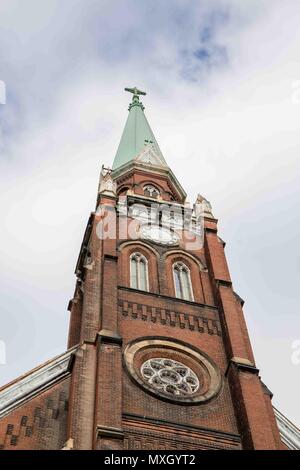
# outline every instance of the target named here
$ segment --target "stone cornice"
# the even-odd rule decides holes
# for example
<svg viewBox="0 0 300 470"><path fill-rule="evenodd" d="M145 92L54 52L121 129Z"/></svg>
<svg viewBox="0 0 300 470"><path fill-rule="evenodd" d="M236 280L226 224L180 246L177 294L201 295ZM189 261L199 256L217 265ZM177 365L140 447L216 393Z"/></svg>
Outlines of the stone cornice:
<svg viewBox="0 0 300 470"><path fill-rule="evenodd" d="M258 375L259 371L256 367L249 359L238 357L232 357L229 362L225 373L225 377L226 375L227 377L230 366L234 366L239 370L246 372L252 373L256 375Z"/></svg>
<svg viewBox="0 0 300 470"><path fill-rule="evenodd" d="M169 167L157 166L145 164L133 160L129 162L116 169L112 171L112 176L114 180L118 180L120 177L133 170L141 171L152 174L157 175L162 175L168 178L172 183L176 189L177 192L184 201L186 197L186 193L172 171Z"/></svg>
<svg viewBox="0 0 300 470"><path fill-rule="evenodd" d="M124 433L122 429L120 428L111 427L107 426L102 426L98 425L97 428L97 439L102 438L109 438L120 439L124 439Z"/></svg>
<svg viewBox="0 0 300 470"><path fill-rule="evenodd" d="M121 337L115 332L109 330L103 329L98 333L98 337L102 342L109 343L113 343L117 344L122 345L122 337Z"/></svg>

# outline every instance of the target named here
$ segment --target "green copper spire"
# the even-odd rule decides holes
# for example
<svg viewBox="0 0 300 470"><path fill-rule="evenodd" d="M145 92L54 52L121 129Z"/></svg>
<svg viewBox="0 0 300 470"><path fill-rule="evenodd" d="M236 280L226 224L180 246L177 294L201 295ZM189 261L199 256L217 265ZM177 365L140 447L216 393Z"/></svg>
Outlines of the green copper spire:
<svg viewBox="0 0 300 470"><path fill-rule="evenodd" d="M113 164L112 170L114 170L134 159L141 153L144 148L150 147L156 157L155 160L155 164L166 166L166 163L145 115L144 112L144 107L139 98L140 95L146 95L146 93L134 87L135 88L125 88L125 90L133 94L132 101L129 106L129 113L121 139Z"/></svg>

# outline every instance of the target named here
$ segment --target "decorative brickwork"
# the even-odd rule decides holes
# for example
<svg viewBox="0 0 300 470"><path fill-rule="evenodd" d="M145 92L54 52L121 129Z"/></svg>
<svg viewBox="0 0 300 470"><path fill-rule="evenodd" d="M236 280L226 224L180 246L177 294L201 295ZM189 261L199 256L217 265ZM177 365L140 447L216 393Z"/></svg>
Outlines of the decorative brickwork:
<svg viewBox="0 0 300 470"><path fill-rule="evenodd" d="M150 321L154 323L159 323L162 325L167 325L178 328L191 330L200 333L206 333L210 335L216 335L221 336L221 329L219 321L208 318L202 315L192 315L188 313L183 313L160 308L143 304L128 302L119 300L118 308L119 314L125 317L129 316L130 318L145 321Z"/></svg>
<svg viewBox="0 0 300 470"><path fill-rule="evenodd" d="M238 435L222 433L212 430L188 427L184 428L174 423L168 423L157 420L144 419L141 417L132 417L126 416L123 421L125 433L124 444L124 449L140 450L138 449L157 450L235 450L241 449L241 443Z"/></svg>
<svg viewBox="0 0 300 470"><path fill-rule="evenodd" d="M0 421L0 449L7 449L11 450L18 449L60 449L66 441L67 430L66 427L68 408L69 384L69 378L51 388L32 399L24 403Z"/></svg>

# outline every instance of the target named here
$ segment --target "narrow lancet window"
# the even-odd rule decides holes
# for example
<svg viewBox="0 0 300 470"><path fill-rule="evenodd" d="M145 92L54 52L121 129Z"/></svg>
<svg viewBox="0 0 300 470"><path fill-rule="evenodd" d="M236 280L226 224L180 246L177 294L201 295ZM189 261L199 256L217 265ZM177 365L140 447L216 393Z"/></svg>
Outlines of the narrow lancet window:
<svg viewBox="0 0 300 470"><path fill-rule="evenodd" d="M130 258L130 287L137 289L148 291L149 290L148 279L148 263L146 257L140 253L133 253Z"/></svg>
<svg viewBox="0 0 300 470"><path fill-rule="evenodd" d="M176 297L186 300L193 300L193 293L190 275L190 272L188 268L183 262L178 262L173 265L173 272L175 292Z"/></svg>

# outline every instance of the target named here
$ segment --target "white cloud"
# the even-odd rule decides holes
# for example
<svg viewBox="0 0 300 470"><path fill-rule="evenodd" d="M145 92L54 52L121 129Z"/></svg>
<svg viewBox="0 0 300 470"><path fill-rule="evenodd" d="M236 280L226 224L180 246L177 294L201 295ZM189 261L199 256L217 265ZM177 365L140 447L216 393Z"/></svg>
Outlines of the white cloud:
<svg viewBox="0 0 300 470"><path fill-rule="evenodd" d="M230 267L237 291L247 301L245 311L258 364L262 369L262 378L274 393L274 401L283 412L299 423L298 397L300 369L291 363L291 345L299 329L299 295L298 282L300 270L299 235L299 131L300 105L293 101L293 82L300 79L298 52L300 11L295 1L251 2L224 1L202 2L201 7L179 1L158 8L157 2L135 3L135 7L128 11L128 2L59 2L49 1L24 3L12 0L0 4L0 56L4 65L2 78L7 83L8 103L0 108L0 150L1 154L0 167L2 228L1 243L3 338L7 344L7 366L1 366L3 383L65 347L67 320L66 306L74 285L73 271L89 212L94 208L98 176L102 163L111 164L125 122L129 97L121 90L126 86L138 85L150 93L144 100L147 115L166 159L193 200L198 191L211 200L216 215L220 220L220 236L226 240ZM210 44L222 46L226 52L226 62L213 66L199 62L193 54L203 43L200 37L214 11L221 11L225 16L213 29Z"/></svg>

